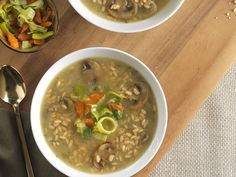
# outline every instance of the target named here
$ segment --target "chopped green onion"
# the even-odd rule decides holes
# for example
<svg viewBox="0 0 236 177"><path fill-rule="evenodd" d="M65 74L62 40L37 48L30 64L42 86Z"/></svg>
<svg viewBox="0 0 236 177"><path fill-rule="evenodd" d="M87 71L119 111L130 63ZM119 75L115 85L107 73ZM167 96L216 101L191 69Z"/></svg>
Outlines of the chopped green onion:
<svg viewBox="0 0 236 177"><path fill-rule="evenodd" d="M93 137L96 139L104 142L107 141L107 135L99 133L93 133Z"/></svg>
<svg viewBox="0 0 236 177"><path fill-rule="evenodd" d="M93 131L96 132L97 132L108 135L109 134L113 133L115 130L116 132L116 130L118 126L117 122L112 118L110 117L104 117L100 119L94 127Z"/></svg>

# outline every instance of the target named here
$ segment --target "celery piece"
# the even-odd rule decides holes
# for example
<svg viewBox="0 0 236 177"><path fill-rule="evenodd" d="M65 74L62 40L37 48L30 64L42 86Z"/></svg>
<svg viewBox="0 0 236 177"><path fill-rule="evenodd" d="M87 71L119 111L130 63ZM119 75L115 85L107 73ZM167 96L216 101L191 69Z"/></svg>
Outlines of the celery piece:
<svg viewBox="0 0 236 177"><path fill-rule="evenodd" d="M32 3L27 5L29 7L31 7L35 9L41 8L42 9L44 5L44 1L42 0L38 0Z"/></svg>
<svg viewBox="0 0 236 177"><path fill-rule="evenodd" d="M16 5L27 5L27 0L10 0L10 3Z"/></svg>
<svg viewBox="0 0 236 177"><path fill-rule="evenodd" d="M40 40L48 38L54 35L54 32L53 31L49 31L45 33L40 34L42 33L38 33L32 34L32 38L35 39Z"/></svg>
<svg viewBox="0 0 236 177"><path fill-rule="evenodd" d="M2 22L1 24L0 22L0 28L5 35L8 35L6 34L10 32L7 26L6 22Z"/></svg>
<svg viewBox="0 0 236 177"><path fill-rule="evenodd" d="M7 3L3 6L3 10L8 13L9 12L11 11L13 5L9 3Z"/></svg>
<svg viewBox="0 0 236 177"><path fill-rule="evenodd" d="M28 21L33 21L35 14L35 10L33 8L29 7L28 8L21 11L20 14L24 16L27 20Z"/></svg>
<svg viewBox="0 0 236 177"><path fill-rule="evenodd" d="M22 49L27 49L32 47L31 43L28 41L22 41Z"/></svg>

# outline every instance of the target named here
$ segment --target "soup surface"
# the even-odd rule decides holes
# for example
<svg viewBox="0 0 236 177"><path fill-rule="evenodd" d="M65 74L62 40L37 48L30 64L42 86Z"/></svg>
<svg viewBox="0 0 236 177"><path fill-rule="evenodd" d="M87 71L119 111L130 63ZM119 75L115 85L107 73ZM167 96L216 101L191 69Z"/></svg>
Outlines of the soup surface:
<svg viewBox="0 0 236 177"><path fill-rule="evenodd" d="M148 18L153 15L159 11L166 5L169 0L81 0L89 9L98 15L104 18L115 21L129 22L142 20Z"/></svg>
<svg viewBox="0 0 236 177"><path fill-rule="evenodd" d="M109 173L126 167L133 163L142 155L149 145L154 135L157 121L157 109L153 94L147 83L140 74L129 66L120 62L111 59L101 58L93 58L74 63L58 74L51 84L47 89L41 109L41 121L44 134L49 145L57 157L73 167L85 172L94 173Z"/></svg>

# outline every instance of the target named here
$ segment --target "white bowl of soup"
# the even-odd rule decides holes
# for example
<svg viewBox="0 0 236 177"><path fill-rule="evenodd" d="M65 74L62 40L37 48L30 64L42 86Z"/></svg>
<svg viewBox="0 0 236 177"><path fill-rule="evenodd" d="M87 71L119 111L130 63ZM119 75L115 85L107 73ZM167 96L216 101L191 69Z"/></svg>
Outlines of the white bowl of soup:
<svg viewBox="0 0 236 177"><path fill-rule="evenodd" d="M128 33L139 32L147 30L155 27L161 24L171 17L181 6L185 0L69 0L70 3L77 12L84 18L93 24L104 29L116 32L121 32Z"/></svg>
<svg viewBox="0 0 236 177"><path fill-rule="evenodd" d="M32 102L31 111L31 124L34 137L41 152L48 161L57 169L66 175L74 177L81 176L85 177L94 176L116 177L125 176L132 176L146 166L156 154L163 141L167 125L167 106L165 96L161 86L155 76L147 66L139 60L129 54L115 49L95 47L79 50L69 54L62 58L49 68L40 81L35 91Z"/></svg>

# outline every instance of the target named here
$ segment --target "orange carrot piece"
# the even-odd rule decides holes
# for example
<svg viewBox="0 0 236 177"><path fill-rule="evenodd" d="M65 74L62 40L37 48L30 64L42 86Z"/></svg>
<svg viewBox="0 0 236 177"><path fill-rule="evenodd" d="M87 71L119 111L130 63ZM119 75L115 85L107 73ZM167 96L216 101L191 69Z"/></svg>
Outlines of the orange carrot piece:
<svg viewBox="0 0 236 177"><path fill-rule="evenodd" d="M111 106L115 109L121 112L123 112L123 108L119 105L115 103L111 103Z"/></svg>
<svg viewBox="0 0 236 177"><path fill-rule="evenodd" d="M40 9L36 9L35 17L34 17L33 21L37 24L41 24L42 23L41 10Z"/></svg>
<svg viewBox="0 0 236 177"><path fill-rule="evenodd" d="M45 21L47 22L42 22L41 25L42 26L46 28L50 27L51 25L52 27L52 22L50 21Z"/></svg>
<svg viewBox="0 0 236 177"><path fill-rule="evenodd" d="M51 8L47 8L47 13L46 14L42 19L43 23L44 22L48 21L52 14L52 12Z"/></svg>
<svg viewBox="0 0 236 177"><path fill-rule="evenodd" d="M91 94L88 98L86 102L88 104L94 104L98 102L103 96L103 94L99 93L95 93Z"/></svg>
<svg viewBox="0 0 236 177"><path fill-rule="evenodd" d="M45 44L45 40L38 40L34 39L33 42L34 45L41 46L41 45Z"/></svg>
<svg viewBox="0 0 236 177"><path fill-rule="evenodd" d="M79 117L83 117L85 114L85 104L82 102L78 101L74 103L75 109L77 113L79 116Z"/></svg>
<svg viewBox="0 0 236 177"><path fill-rule="evenodd" d="M84 121L85 125L91 127L94 125L94 121L92 119L88 118L87 117Z"/></svg>
<svg viewBox="0 0 236 177"><path fill-rule="evenodd" d="M19 44L17 39L12 33L8 32L7 34L7 38L10 46L16 49L20 48L19 47Z"/></svg>
<svg viewBox="0 0 236 177"><path fill-rule="evenodd" d="M26 23L24 23L21 29L20 33L24 33L29 29L29 25Z"/></svg>
<svg viewBox="0 0 236 177"><path fill-rule="evenodd" d="M18 35L18 39L21 41L27 41L31 39L31 36L27 34L22 33Z"/></svg>

